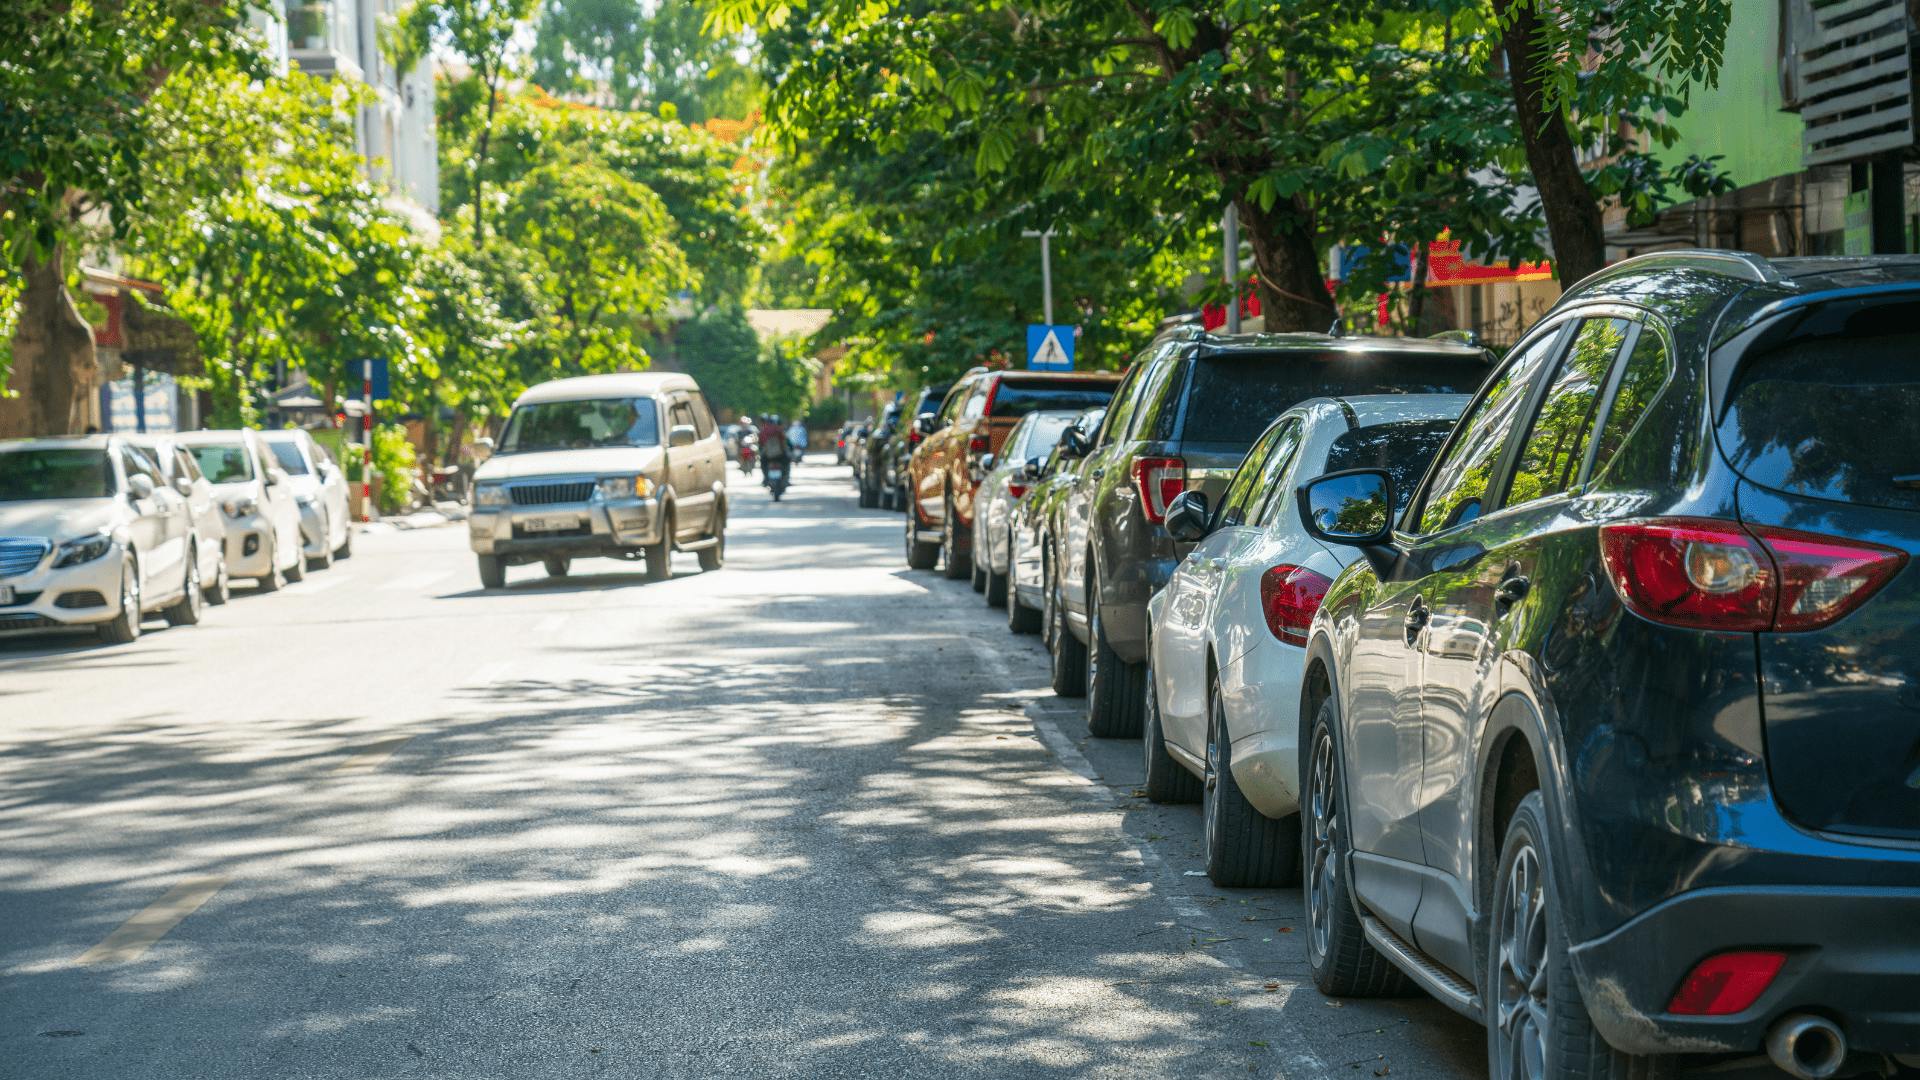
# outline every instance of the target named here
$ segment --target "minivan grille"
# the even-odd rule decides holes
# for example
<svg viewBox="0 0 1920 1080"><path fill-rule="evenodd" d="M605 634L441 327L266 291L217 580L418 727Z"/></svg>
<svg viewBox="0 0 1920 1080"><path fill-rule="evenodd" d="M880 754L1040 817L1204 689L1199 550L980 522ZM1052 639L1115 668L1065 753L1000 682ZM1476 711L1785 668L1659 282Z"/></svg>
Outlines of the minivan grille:
<svg viewBox="0 0 1920 1080"><path fill-rule="evenodd" d="M43 538L31 537L0 537L0 578L26 573L37 566L50 550L51 542Z"/></svg>
<svg viewBox="0 0 1920 1080"><path fill-rule="evenodd" d="M568 503L581 503L589 500L595 486L593 481L568 481L562 482L509 485L508 491L512 504L519 506L532 506Z"/></svg>

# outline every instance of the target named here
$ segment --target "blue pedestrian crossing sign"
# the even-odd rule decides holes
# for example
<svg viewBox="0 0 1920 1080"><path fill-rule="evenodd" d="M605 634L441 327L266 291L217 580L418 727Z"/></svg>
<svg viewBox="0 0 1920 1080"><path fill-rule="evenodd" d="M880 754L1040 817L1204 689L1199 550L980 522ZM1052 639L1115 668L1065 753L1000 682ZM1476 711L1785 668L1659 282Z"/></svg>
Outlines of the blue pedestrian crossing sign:
<svg viewBox="0 0 1920 1080"><path fill-rule="evenodd" d="M1027 367L1032 370L1055 371L1073 371L1073 358L1076 327L1069 325L1030 324L1027 328Z"/></svg>

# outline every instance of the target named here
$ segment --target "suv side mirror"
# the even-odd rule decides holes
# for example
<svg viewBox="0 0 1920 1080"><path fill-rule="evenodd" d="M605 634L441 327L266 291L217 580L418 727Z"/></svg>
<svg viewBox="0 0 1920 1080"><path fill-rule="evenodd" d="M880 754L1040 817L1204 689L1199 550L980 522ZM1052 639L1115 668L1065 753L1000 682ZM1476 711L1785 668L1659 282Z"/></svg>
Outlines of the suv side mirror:
<svg viewBox="0 0 1920 1080"><path fill-rule="evenodd" d="M933 413L921 413L914 420L914 430L923 436L931 435L938 431L938 415Z"/></svg>
<svg viewBox="0 0 1920 1080"><path fill-rule="evenodd" d="M171 485L178 493L184 496L190 496L193 492L193 481L183 474L175 477Z"/></svg>
<svg viewBox="0 0 1920 1080"><path fill-rule="evenodd" d="M1177 495L1167 508L1165 519L1166 528L1171 538L1180 543L1196 543L1209 533L1210 513L1205 493L1197 490L1188 490Z"/></svg>
<svg viewBox="0 0 1920 1080"><path fill-rule="evenodd" d="M155 493L155 485L150 477L140 474L129 475L127 485L128 493L134 500L142 500L151 499Z"/></svg>
<svg viewBox="0 0 1920 1080"><path fill-rule="evenodd" d="M1304 527L1310 536L1327 543L1358 548L1381 577L1388 576L1399 553L1391 544L1393 508L1395 504L1392 477L1383 470L1362 469L1324 475L1299 486L1295 497Z"/></svg>
<svg viewBox="0 0 1920 1080"><path fill-rule="evenodd" d="M1037 457L1031 457L1021 467L1021 477L1029 482L1040 480L1044 467L1044 459Z"/></svg>
<svg viewBox="0 0 1920 1080"><path fill-rule="evenodd" d="M675 448L693 445L697 440L697 433L694 425L681 424L670 427L668 442L669 446Z"/></svg>
<svg viewBox="0 0 1920 1080"><path fill-rule="evenodd" d="M265 484L270 487L279 486L286 483L289 478L285 471L277 467L269 467L265 474Z"/></svg>
<svg viewBox="0 0 1920 1080"><path fill-rule="evenodd" d="M1071 458L1083 458L1091 451L1091 445L1087 436L1076 427L1070 426L1063 431L1059 444L1063 456Z"/></svg>
<svg viewBox="0 0 1920 1080"><path fill-rule="evenodd" d="M991 453L983 454L979 460L977 471L983 475L992 472L997 464L997 456Z"/></svg>

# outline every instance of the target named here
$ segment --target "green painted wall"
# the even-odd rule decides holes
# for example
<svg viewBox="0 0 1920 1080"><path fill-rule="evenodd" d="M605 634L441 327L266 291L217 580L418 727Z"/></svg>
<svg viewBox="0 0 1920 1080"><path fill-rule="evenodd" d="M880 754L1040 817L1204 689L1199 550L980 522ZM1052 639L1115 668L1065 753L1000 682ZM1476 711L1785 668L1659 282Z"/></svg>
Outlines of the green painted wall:
<svg viewBox="0 0 1920 1080"><path fill-rule="evenodd" d="M1666 161L1684 160L1689 154L1724 156L1720 165L1740 187L1801 170L1802 124L1798 114L1779 111L1781 103L1778 72L1778 33L1779 5L1772 0L1735 0L1717 87L1694 86L1689 109L1673 122L1681 137L1674 147L1659 154Z"/></svg>

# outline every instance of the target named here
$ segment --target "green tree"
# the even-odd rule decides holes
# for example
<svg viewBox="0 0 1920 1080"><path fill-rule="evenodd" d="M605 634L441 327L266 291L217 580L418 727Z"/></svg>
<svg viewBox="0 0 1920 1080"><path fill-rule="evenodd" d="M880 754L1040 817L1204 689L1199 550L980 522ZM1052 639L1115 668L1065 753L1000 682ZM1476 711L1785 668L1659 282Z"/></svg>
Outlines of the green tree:
<svg viewBox="0 0 1920 1080"><path fill-rule="evenodd" d="M741 35L710 32L705 5L697 0L544 0L531 56L533 79L545 88L624 109L668 112L694 124L715 117L747 118L758 106L761 90L757 72L743 59L748 43Z"/></svg>
<svg viewBox="0 0 1920 1080"><path fill-rule="evenodd" d="M791 417L806 410L816 366L806 353L804 342L791 338L763 344L739 307L723 307L706 313L681 327L673 340L674 357L679 367L697 380L716 409L735 416L777 413Z"/></svg>
<svg viewBox="0 0 1920 1080"><path fill-rule="evenodd" d="M76 307L66 279L72 247L103 231L118 236L161 185L151 169L156 115L148 99L171 79L251 61L253 46L240 29L249 0L120 0L109 5L66 0L9 0L0 41L0 236L7 266L19 268L15 286L0 291L17 294L19 306L9 351L13 360L34 365L36 376L28 413L34 431L71 431L78 385L72 374L94 366L92 332Z"/></svg>

